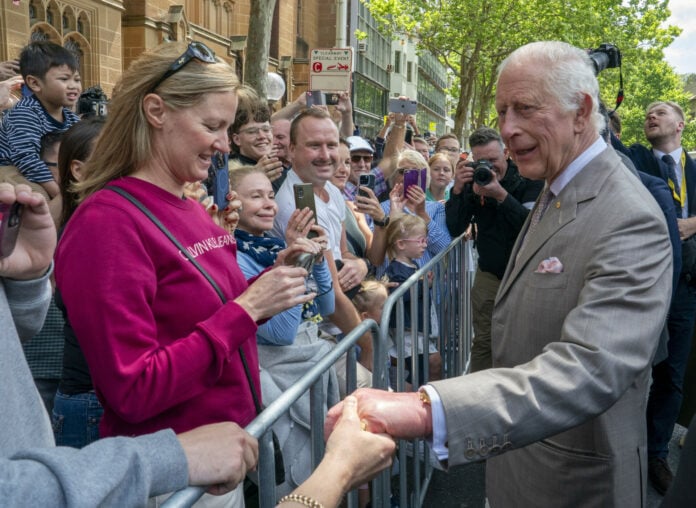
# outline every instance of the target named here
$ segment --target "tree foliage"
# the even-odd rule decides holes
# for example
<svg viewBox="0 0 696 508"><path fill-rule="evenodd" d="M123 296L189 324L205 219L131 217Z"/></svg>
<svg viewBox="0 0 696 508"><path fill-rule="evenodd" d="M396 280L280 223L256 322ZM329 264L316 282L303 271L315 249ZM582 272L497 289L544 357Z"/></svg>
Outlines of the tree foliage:
<svg viewBox="0 0 696 508"><path fill-rule="evenodd" d="M469 128L496 124L494 105L495 84L498 64L517 47L536 40L561 40L582 48L595 48L604 42L612 43L622 50L625 99L619 111L625 120L624 136L627 141L642 140L642 117L646 105L659 98L674 100L687 107L687 96L678 77L664 61L663 50L681 33L678 27L662 25L670 15L667 0L360 0L365 3L383 32L389 36L397 37L405 34L416 38L421 48L431 51L458 77L451 90L456 98L455 116L455 134L466 137ZM603 99L611 109L619 86L617 69L607 69L599 75Z"/></svg>

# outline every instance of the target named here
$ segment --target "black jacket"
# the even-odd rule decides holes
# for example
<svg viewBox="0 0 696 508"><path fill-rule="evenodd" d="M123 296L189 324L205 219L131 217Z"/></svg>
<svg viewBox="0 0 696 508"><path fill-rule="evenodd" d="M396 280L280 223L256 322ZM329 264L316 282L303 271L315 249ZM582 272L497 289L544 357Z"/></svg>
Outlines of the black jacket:
<svg viewBox="0 0 696 508"><path fill-rule="evenodd" d="M476 224L476 239L475 243L479 256L478 264L482 271L494 274L498 279L502 279L509 258L516 239L530 210L524 207L523 203L534 202L543 188L544 181L532 181L521 176L515 164L509 160L505 177L500 181L501 185L509 194L501 204L491 198L484 198L482 205L481 197L473 193L472 185L466 185L460 194L451 193L446 205L446 223L452 237L460 236L471 223Z"/></svg>

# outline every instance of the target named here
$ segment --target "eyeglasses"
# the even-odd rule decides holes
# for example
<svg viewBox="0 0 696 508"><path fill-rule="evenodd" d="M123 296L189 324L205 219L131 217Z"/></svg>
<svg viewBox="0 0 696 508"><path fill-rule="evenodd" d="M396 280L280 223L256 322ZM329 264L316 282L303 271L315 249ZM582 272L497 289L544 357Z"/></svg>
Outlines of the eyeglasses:
<svg viewBox="0 0 696 508"><path fill-rule="evenodd" d="M185 52L173 62L165 73L155 83L150 89L150 93L154 92L162 82L180 70L193 59L196 59L205 63L215 63L216 61L215 53L211 49L201 42L195 41L189 44Z"/></svg>
<svg viewBox="0 0 696 508"><path fill-rule="evenodd" d="M357 164L358 163L362 160L367 163L371 163L373 159L373 155L351 155L351 160L352 162Z"/></svg>
<svg viewBox="0 0 696 508"><path fill-rule="evenodd" d="M443 146L438 149L439 152L460 153L460 149L459 148L451 147L445 147Z"/></svg>
<svg viewBox="0 0 696 508"><path fill-rule="evenodd" d="M406 172L411 171L418 171L421 169L417 168L399 168L395 171L400 175L402 175Z"/></svg>
<svg viewBox="0 0 696 508"><path fill-rule="evenodd" d="M420 236L422 237L401 239L403 241L408 242L412 242L417 243L421 245L427 245L428 241L427 242L427 237L423 236Z"/></svg>
<svg viewBox="0 0 696 508"><path fill-rule="evenodd" d="M267 133L271 133L273 128L269 125L262 125L264 126L250 127L239 130L239 134L243 134L256 135L260 132Z"/></svg>

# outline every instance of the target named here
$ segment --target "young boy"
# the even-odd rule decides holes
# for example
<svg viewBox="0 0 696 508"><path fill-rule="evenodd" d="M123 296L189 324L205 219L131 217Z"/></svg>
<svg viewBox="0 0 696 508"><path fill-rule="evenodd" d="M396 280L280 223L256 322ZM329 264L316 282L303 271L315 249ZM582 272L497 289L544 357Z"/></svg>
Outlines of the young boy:
<svg viewBox="0 0 696 508"><path fill-rule="evenodd" d="M54 43L46 41L37 41L29 44L22 50L19 61L20 71L26 86L33 93L22 98L15 107L6 113L0 126L0 166L15 166L21 175L28 181L38 185L51 199L59 193L59 188L50 170L40 158L41 137L51 132L63 132L80 119L71 111L82 92L76 57L66 49ZM12 168L3 168L0 181L12 180L8 175Z"/></svg>

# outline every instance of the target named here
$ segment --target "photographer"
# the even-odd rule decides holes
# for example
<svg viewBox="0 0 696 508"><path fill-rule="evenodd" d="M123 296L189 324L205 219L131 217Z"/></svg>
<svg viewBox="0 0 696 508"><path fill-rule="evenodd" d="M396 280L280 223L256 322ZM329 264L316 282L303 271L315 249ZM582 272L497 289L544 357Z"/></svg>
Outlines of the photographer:
<svg viewBox="0 0 696 508"><path fill-rule="evenodd" d="M508 152L498 132L483 126L472 133L469 140L474 161L473 165L461 159L456 168L454 185L449 199L446 203L446 223L452 237L460 236L471 224L475 225L475 244L479 254L478 266L471 294L474 334L471 356L471 372L491 368L491 319L495 296L516 239L527 216L543 186L542 181L531 181L519 175L516 165L508 158Z"/></svg>

